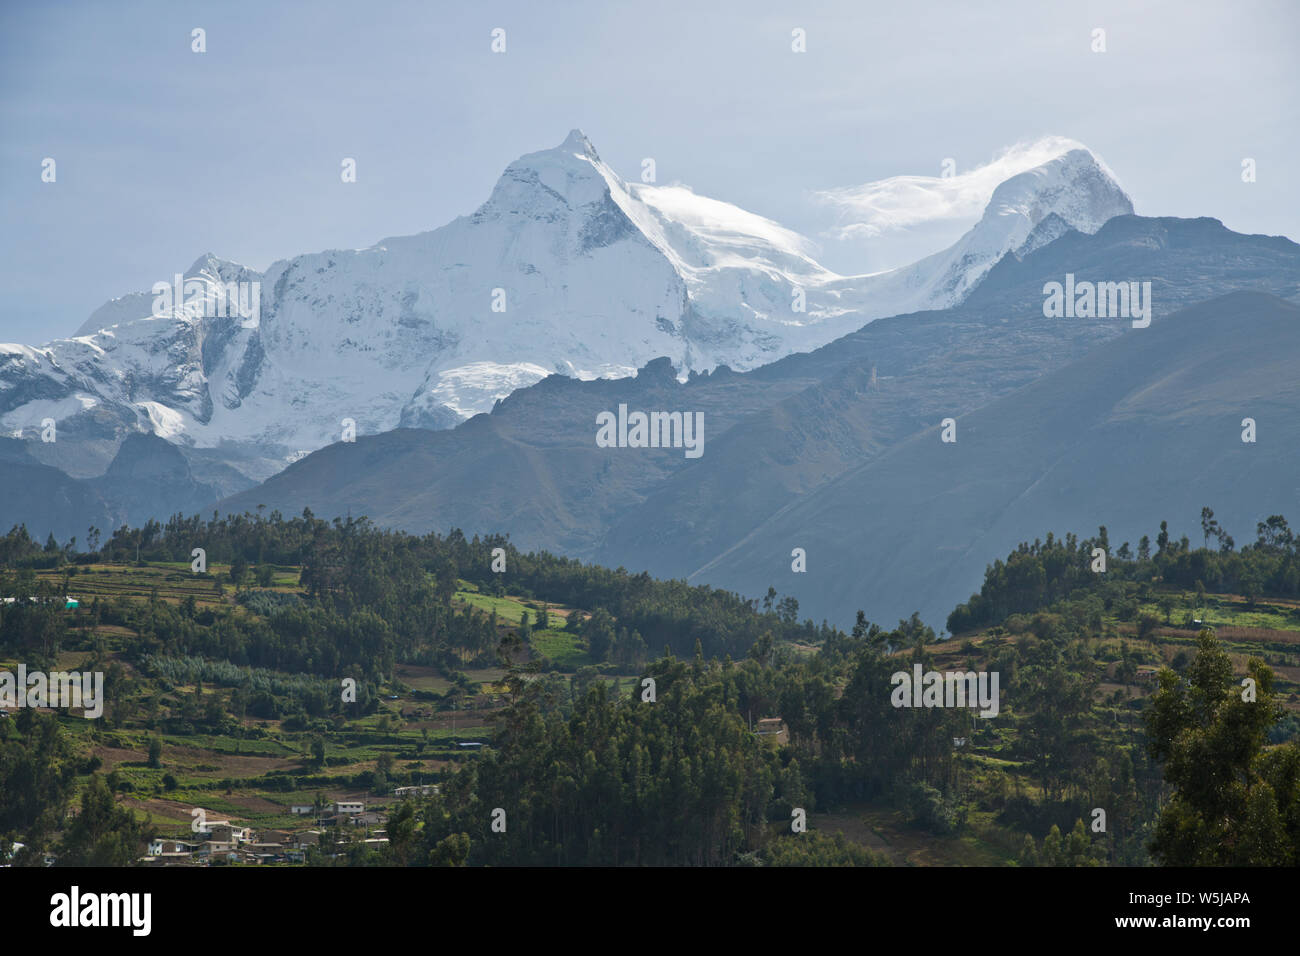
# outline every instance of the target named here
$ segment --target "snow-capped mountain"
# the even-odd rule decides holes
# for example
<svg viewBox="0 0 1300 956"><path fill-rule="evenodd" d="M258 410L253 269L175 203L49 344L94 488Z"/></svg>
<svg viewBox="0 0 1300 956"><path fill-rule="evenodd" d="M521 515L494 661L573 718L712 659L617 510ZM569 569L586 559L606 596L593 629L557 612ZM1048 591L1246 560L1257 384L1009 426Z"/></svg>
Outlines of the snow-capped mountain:
<svg viewBox="0 0 1300 956"><path fill-rule="evenodd" d="M1092 235L1110 218L1135 212L1132 203L1107 167L1088 150L1077 146L1051 160L1002 182L994 191L980 221L950 247L913 264L872 278L868 287L874 299L871 308L887 307L890 314L949 307L961 303L993 266L1009 252L1022 257L1072 229Z"/></svg>
<svg viewBox="0 0 1300 956"><path fill-rule="evenodd" d="M682 187L626 183L607 165L577 129L557 147L523 156L507 168L478 211L425 234L387 239L366 250L318 252L274 263L263 274L207 254L178 277L161 275L159 290L117 298L96 311L74 336L36 348L0 344L0 430L34 439L46 417L57 420L60 438L85 438L109 449L132 431L147 431L196 449L217 449L252 478L263 478L300 453L339 440L345 418L362 434L399 427L447 428L553 372L580 378L629 375L655 357L668 356L681 374L725 364L742 371L825 344L877 317L956 304L1005 253L1035 248L1070 228L1090 232L1133 206L1103 165L1085 149L1074 149L997 187L982 220L953 247L903 269L872 275L842 277L817 263L812 242L772 221Z"/></svg>

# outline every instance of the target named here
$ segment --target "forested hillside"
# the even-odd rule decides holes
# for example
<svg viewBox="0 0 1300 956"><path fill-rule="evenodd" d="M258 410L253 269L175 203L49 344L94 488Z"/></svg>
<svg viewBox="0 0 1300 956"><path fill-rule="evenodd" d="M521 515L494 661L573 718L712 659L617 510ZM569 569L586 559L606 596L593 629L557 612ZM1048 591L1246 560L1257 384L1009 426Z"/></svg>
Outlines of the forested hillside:
<svg viewBox="0 0 1300 956"><path fill-rule="evenodd" d="M1241 550L1205 508L1203 548L1159 535L1113 549L1106 532L1029 542L989 566L982 591L949 615L950 641L917 617L882 627L861 611L850 633L798 619L798 603L771 590L758 599L515 549L505 537L414 536L378 530L365 519L265 516L193 517L87 536L88 549L33 540L19 527L0 540L0 639L0 670L90 670L105 674L104 716L88 720L74 709L18 707L0 721L1 853L17 864L136 863L149 837L184 838L194 808L267 828L301 826L298 805L315 805L320 840L302 853L313 864L728 865L1114 865L1297 862L1300 845L1300 602L1296 537L1282 516L1269 517ZM893 686L916 665L925 671L998 674L999 706L988 718L964 707L900 707ZM320 818L326 802L360 799L386 816L372 834Z"/></svg>

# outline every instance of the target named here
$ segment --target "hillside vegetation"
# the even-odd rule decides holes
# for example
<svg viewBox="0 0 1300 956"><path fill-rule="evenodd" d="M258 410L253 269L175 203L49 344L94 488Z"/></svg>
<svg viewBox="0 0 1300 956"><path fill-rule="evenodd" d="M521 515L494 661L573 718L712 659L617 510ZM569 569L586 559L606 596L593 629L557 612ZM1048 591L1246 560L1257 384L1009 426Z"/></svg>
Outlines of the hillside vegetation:
<svg viewBox="0 0 1300 956"><path fill-rule="evenodd" d="M1240 551L1206 508L1202 549L1161 534L1112 554L1105 528L1089 539L1045 537L990 565L981 592L951 612L945 641L918 617L881 627L861 612L850 631L798 620L798 603L770 589L761 600L515 549L506 538L392 534L361 520L244 516L120 529L93 551L32 541L20 527L1 539L0 669L101 671L105 676L105 713L97 721L65 709L16 708L0 721L0 853L19 863L135 863L149 836L187 837L193 809L261 828L301 829L306 823L291 807L357 799L386 813L381 831L326 823L305 861L320 864L1018 865L1295 864L1300 841L1300 557L1285 518L1270 517ZM990 719L962 707L895 707L894 674L922 670L998 673L1000 708ZM429 788L398 798L396 786Z"/></svg>

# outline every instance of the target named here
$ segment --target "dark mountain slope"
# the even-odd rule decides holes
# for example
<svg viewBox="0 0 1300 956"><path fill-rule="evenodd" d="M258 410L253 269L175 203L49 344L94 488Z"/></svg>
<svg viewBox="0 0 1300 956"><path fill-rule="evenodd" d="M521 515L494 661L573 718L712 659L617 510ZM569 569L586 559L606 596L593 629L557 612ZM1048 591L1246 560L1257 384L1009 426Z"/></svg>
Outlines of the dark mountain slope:
<svg viewBox="0 0 1300 956"><path fill-rule="evenodd" d="M966 415L1082 357L1106 341L1149 333L1124 319L1045 319L1042 286L1071 272L1094 281L1151 281L1156 321L1202 298L1250 287L1289 297L1300 287L1300 247L1288 240L1234 234L1216 221L1119 217L1092 237L1069 231L1024 257L1004 260L962 308L881 319L812 353L795 355L743 375L723 369L679 384L664 359L651 363L634 379L581 382L556 376L515 393L492 410L448 432L400 430L320 450L253 490L222 501L222 511L253 511L260 503L289 514L308 506L319 515L366 514L377 522L416 531L460 527L468 533L507 531L521 548L539 547L667 576L684 576L710 564L777 512L948 416ZM705 452L701 459L687 460L679 449L597 449L595 415L621 403L632 409L700 411L705 415Z"/></svg>
<svg viewBox="0 0 1300 956"><path fill-rule="evenodd" d="M811 372L819 381L808 390L757 411L715 444L696 469L675 475L615 523L597 557L602 563L648 569L660 575L683 575L700 569L783 506L812 491L841 468L864 462L904 437L977 408L1079 358L1102 341L1145 332L1123 319L1051 319L1043 317L1043 283L1063 280L1067 271L1090 281L1150 281L1156 320L1192 303L1245 288L1292 298L1300 294L1300 246L1283 238L1235 235L1216 220L1150 219L1126 216L1111 220L1093 237L1071 231L1021 261L1008 255L960 309L882 319L808 356L792 356L746 377L777 382L791 370Z"/></svg>
<svg viewBox="0 0 1300 956"><path fill-rule="evenodd" d="M0 528L5 532L16 525L25 524L31 537L42 542L52 532L62 544L75 535L84 546L88 528L93 524L106 535L116 526L114 511L93 486L69 476L56 468L40 463L28 453L25 441L0 437Z"/></svg>
<svg viewBox="0 0 1300 956"><path fill-rule="evenodd" d="M935 426L785 508L693 576L694 580L754 593L770 584L801 599L805 610L843 622L861 607L874 619L890 620L918 609L936 625L977 587L990 556L1004 554L1021 540L1034 540L1049 530L1090 533L1105 524L1113 547L1157 533L1159 519L1169 519L1171 535L1194 534L1202 506L1209 505L1241 544L1251 539L1255 523L1271 513L1296 514L1300 496L1300 308L1274 296L1241 292L1195 306L1112 342L1058 371L957 421L957 443L943 444ZM791 574L789 552L796 545L808 550L808 573ZM1258 422L1258 442L1243 444L1241 420L1249 416Z"/></svg>

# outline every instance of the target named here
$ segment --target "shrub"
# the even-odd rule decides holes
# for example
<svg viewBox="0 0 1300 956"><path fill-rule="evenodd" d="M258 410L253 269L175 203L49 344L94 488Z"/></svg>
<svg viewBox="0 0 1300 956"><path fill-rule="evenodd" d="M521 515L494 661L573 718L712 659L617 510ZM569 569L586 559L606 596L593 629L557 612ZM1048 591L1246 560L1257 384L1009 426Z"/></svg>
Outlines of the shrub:
<svg viewBox="0 0 1300 956"><path fill-rule="evenodd" d="M917 782L905 786L902 795L902 807L909 816L912 823L932 833L943 835L955 832L958 828L960 822L958 808L947 800L941 792L926 784Z"/></svg>

